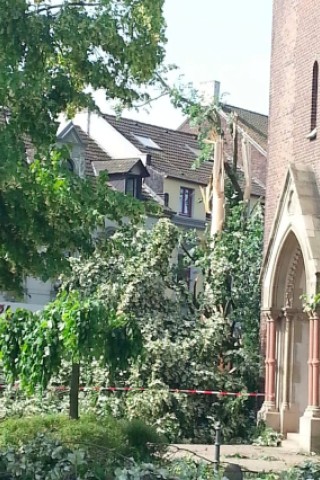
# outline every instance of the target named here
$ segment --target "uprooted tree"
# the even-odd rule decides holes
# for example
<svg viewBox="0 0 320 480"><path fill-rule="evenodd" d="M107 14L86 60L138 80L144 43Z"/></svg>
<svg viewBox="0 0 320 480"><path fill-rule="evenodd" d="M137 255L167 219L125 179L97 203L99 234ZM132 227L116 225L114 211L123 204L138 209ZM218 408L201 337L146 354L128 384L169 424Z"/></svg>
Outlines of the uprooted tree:
<svg viewBox="0 0 320 480"><path fill-rule="evenodd" d="M250 204L250 153L246 136L243 140L244 173L238 173L236 150L230 163L223 156L223 135L220 118L220 105L215 103L203 108L198 101L191 101L181 96L181 92L173 91L175 104L184 106L184 111L200 127L199 136L203 149L198 164L214 155L212 179L205 194L208 207L213 214L213 225L203 240L184 241L180 238L179 247L186 252L186 266L195 266L202 274L204 289L198 296L186 294L186 288L179 291L174 287L174 269L166 277L166 284L173 294L176 310L168 313L157 307L157 315L150 315L145 306L135 313L141 322L144 344L144 355L132 364L126 379L128 385L147 386L152 390L127 395L123 403L123 415L146 418L173 439L180 438L210 441L215 421L222 420L224 435L230 440L238 436L248 436L254 423L254 400L243 397L188 397L167 392L168 388L215 390L236 392L256 391L259 386L260 363L259 352L259 318L260 296L259 279L262 249L263 223L261 207L259 203L254 207ZM236 119L231 119L235 144L238 136ZM158 297L165 306L166 292L158 289ZM130 297L135 298L135 284L131 283ZM245 176L244 189L241 188L240 175ZM149 300L148 288L142 296ZM132 304L130 311L135 311Z"/></svg>
<svg viewBox="0 0 320 480"><path fill-rule="evenodd" d="M140 214L141 206L124 199L106 187L105 179L101 179L96 188L88 181L75 178L67 174L63 159L68 155L54 149L58 115L64 112L71 117L77 109L97 109L89 89L105 89L107 99L118 100L125 106L130 106L141 99L146 100L145 87L155 82L154 73L160 68L164 55L164 20L162 14L163 0L112 0L82 1L64 0L57 2L42 0L18 0L14 2L8 0L0 3L0 57L1 61L0 90L1 119L0 126L1 161L0 166L0 290L23 292L22 280L26 274L46 280L59 274L67 268L66 252L93 253L92 229L103 224L105 215L117 221L125 214Z"/></svg>
<svg viewBox="0 0 320 480"><path fill-rule="evenodd" d="M256 389L259 369L258 345L259 273L262 231L261 214L258 207L248 218L243 216L243 206L233 206L227 218L224 230L213 249L210 233L199 245L195 237L185 236L167 220L161 219L150 232L138 227L127 227L116 232L91 259L71 259L71 270L56 301L36 315L24 311L10 312L3 316L0 325L0 345L8 380L20 380L21 387L34 390L39 383L45 386L52 377L58 375L63 363L70 379L71 365L76 380L72 385L71 404L76 406L80 363L85 373L93 358L100 366L98 383L106 386L117 384L124 386L149 387L149 391L129 394L121 400L121 414L128 417L143 417L172 439L185 438L209 441L216 420L221 420L226 438L246 435L252 422L252 403L244 398L230 398L186 396L167 392L168 388L193 388L226 391L251 391ZM205 289L196 297L190 293L186 281L179 277L173 260L178 249L187 250L187 262L202 271ZM128 342L125 350L131 358L123 358L125 343L116 344L115 333ZM113 411L116 400L113 396L106 404ZM92 385L96 385L97 377L94 371L91 376Z"/></svg>

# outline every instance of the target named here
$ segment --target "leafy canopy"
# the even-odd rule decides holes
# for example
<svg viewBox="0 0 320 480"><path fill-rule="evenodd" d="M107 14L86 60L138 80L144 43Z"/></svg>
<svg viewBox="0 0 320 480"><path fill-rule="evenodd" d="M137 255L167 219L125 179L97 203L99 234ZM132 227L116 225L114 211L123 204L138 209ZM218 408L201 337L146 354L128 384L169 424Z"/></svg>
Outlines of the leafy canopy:
<svg viewBox="0 0 320 480"><path fill-rule="evenodd" d="M117 99L127 106L144 97L145 87L155 81L154 72L159 69L164 56L164 22L162 14L163 0L48 1L6 0L0 3L0 103L1 107L0 136L1 159L0 164L0 290L21 290L21 279L27 274L46 279L63 271L67 265L65 258L66 249L85 253L93 251L89 234L94 226L103 225L104 216L117 220L125 214L140 215L141 207L106 188L104 179L96 188L88 181L80 181L68 175L62 161L69 154L54 150L57 117L62 111L71 116L79 108L97 108L88 89L105 89L107 99Z"/></svg>

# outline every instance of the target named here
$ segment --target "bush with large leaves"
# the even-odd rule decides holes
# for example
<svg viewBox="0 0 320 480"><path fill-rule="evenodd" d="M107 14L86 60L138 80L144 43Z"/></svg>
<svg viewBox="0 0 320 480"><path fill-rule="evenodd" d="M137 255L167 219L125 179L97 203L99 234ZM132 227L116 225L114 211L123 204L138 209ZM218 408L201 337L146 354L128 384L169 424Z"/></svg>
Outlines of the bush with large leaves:
<svg viewBox="0 0 320 480"><path fill-rule="evenodd" d="M221 420L225 438L245 437L253 423L254 404L250 399L213 396L189 396L167 392L169 388L211 390L238 392L258 389L259 374L259 274L262 236L262 212L258 206L249 215L246 205L230 206L226 229L214 241L209 237L200 242L193 242L193 248L188 250L188 261L203 271L205 290L195 298L189 293L185 282L177 280L177 271L173 258L179 248L186 249L185 236L167 220L161 219L151 231L129 226L119 231L106 243L104 250L89 260L71 259L72 274L65 281L61 295L63 301L76 295L78 303L86 305L87 299L94 299L103 311L98 330L84 330L82 337L72 318L72 304L64 312L59 335L63 341L55 344L59 348L63 345L65 360L73 352L85 364L92 358L99 360L104 351L94 347L95 341L103 337L103 328L108 326L110 318L121 319L141 332L143 349L141 355L137 347L128 368L123 369L119 361L125 347L116 341L107 346L108 362L112 369L104 373L99 368L104 365L103 355L97 371L90 371L86 383L103 385L111 382L121 386L149 387L148 391L130 393L120 399L115 396L109 397L107 409L117 415L145 419L172 439L190 439L200 441L211 441L216 420ZM46 360L36 359L37 367L23 359L21 364L15 360L14 343L19 336L28 344L28 334L17 335L12 331L12 342L5 345L9 333L4 328L0 337L3 348L7 350L8 372L19 369L18 375L27 385L35 371L39 378ZM60 368L61 360L58 353L59 362L46 378L46 382ZM103 413L102 401L96 403L98 413ZM40 327L49 333L48 326L40 323ZM133 348L137 337L132 336ZM14 322L17 328L24 323ZM19 347L23 353L29 349ZM47 311L53 315L52 306ZM14 363L10 364L12 351ZM35 335L42 338L36 330Z"/></svg>
<svg viewBox="0 0 320 480"><path fill-rule="evenodd" d="M132 393L125 398L125 413L131 417L146 418L174 439L187 439L210 442L214 433L215 421L221 421L225 439L230 440L238 437L247 438L254 423L255 400L242 397L235 398L214 396L192 395L188 396L160 391L169 388L211 390L235 392L257 391L259 384L260 365L259 352L259 308L260 302L259 277L262 241L262 215L259 205L248 215L247 207L241 204L230 206L225 229L212 243L212 238L194 248L192 252L196 265L203 271L205 290L197 299L196 304L189 303L189 309L181 309L180 314L169 318L160 314L162 320L157 322L155 316L143 316L144 355L132 365L128 380L130 385L147 386L158 391L147 391L143 393Z"/></svg>

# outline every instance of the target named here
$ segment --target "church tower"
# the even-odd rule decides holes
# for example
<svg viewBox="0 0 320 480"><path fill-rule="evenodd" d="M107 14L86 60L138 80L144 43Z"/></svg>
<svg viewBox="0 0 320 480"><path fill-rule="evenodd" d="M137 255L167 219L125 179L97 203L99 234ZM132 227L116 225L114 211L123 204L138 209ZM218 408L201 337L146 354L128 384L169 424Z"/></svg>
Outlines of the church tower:
<svg viewBox="0 0 320 480"><path fill-rule="evenodd" d="M261 332L266 358L265 388L266 398L260 414L269 425L286 435L294 434L303 449L310 451L320 451L320 389L319 385L320 305L305 313L303 295L309 300L320 291L320 118L319 81L320 43L320 8L318 0L274 0L271 70L268 165L265 219L265 244L262 274L262 311Z"/></svg>

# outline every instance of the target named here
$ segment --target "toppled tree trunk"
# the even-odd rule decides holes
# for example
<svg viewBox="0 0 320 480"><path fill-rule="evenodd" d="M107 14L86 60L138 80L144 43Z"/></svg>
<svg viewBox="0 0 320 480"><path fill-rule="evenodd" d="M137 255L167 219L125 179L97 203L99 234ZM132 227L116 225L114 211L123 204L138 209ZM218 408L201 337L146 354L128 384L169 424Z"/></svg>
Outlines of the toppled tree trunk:
<svg viewBox="0 0 320 480"><path fill-rule="evenodd" d="M216 233L221 232L223 228L224 218L224 205L225 201L224 194L224 170L223 147L223 138L221 137L217 139L215 144L214 159L213 171L212 188L212 199L211 222L211 237L214 237Z"/></svg>
<svg viewBox="0 0 320 480"><path fill-rule="evenodd" d="M233 165L232 167L234 172L238 171L237 170L238 164L238 115L234 113L233 125L232 130L233 150L233 159L232 163Z"/></svg>
<svg viewBox="0 0 320 480"><path fill-rule="evenodd" d="M245 180L245 184L243 197L244 201L248 201L249 203L251 196L251 180L252 176L251 167L251 146L247 140L247 139L243 138L242 141L242 153L243 165Z"/></svg>
<svg viewBox="0 0 320 480"><path fill-rule="evenodd" d="M79 420L79 397L80 375L80 364L76 363L72 363L71 374L70 384L69 405L69 419Z"/></svg>

